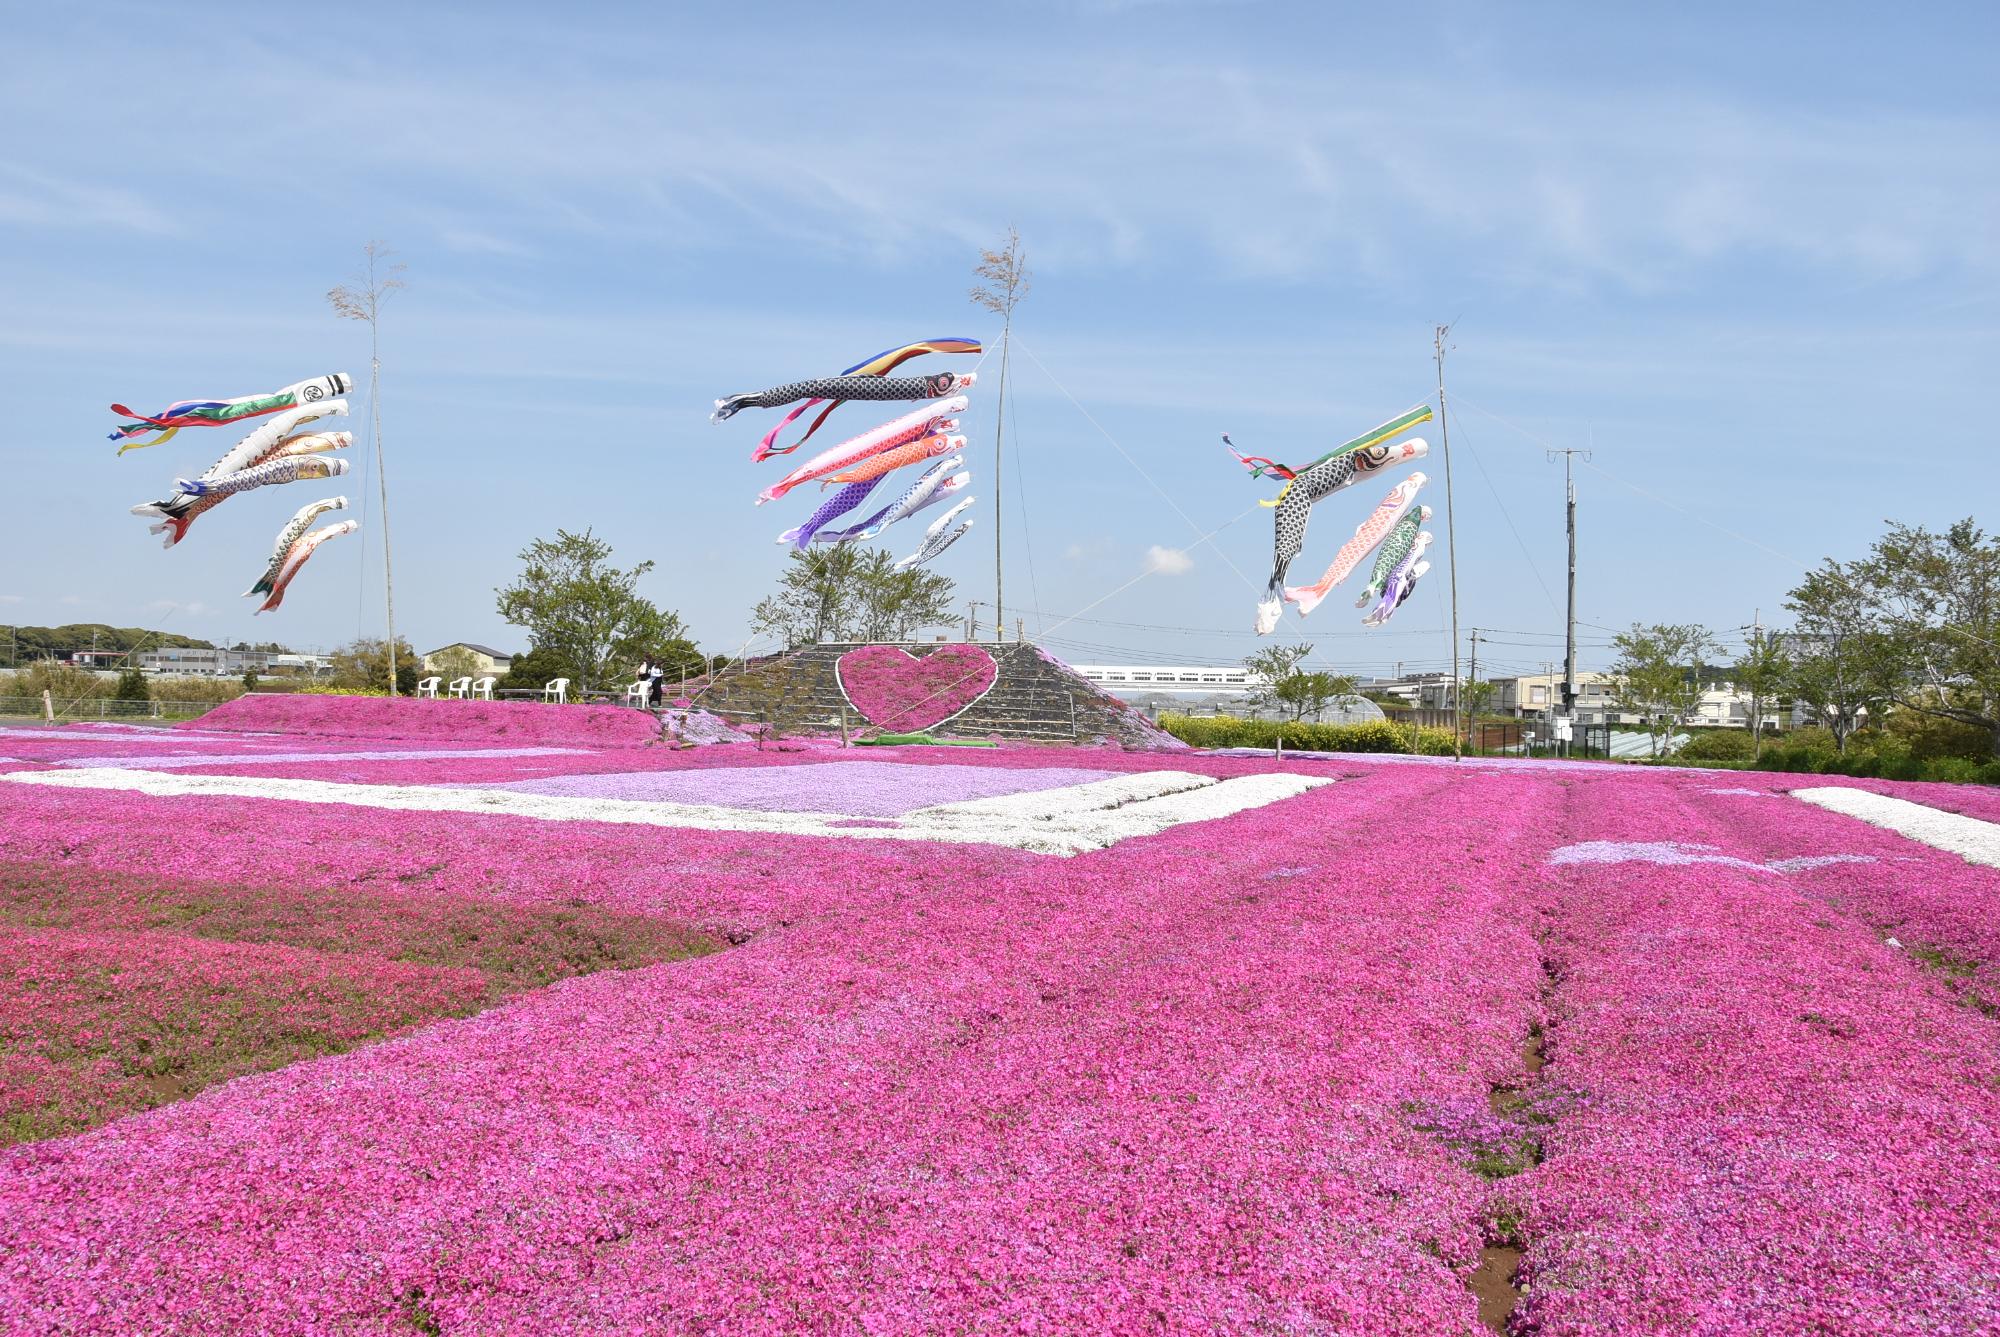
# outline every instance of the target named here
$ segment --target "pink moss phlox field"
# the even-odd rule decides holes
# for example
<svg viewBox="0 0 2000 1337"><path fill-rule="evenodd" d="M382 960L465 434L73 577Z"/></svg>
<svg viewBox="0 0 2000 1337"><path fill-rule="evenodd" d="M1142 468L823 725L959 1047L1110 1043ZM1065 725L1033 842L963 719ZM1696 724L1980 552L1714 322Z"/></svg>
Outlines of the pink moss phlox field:
<svg viewBox="0 0 2000 1337"><path fill-rule="evenodd" d="M1933 968L1943 985L1991 1014L2000 1015L2000 876L2000 870L1975 865L1954 854L1911 841L1894 832L1797 801L1746 800L1718 809L1719 825L1736 842L1770 844L1781 842L1817 844L1873 857L1886 867L1872 871L1858 867L1828 870L1810 883L1817 894L1885 937L1895 937L1906 951ZM1911 785L1888 786L1875 782L1857 786L1942 809L1967 786Z"/></svg>
<svg viewBox="0 0 2000 1337"><path fill-rule="evenodd" d="M869 645L846 652L837 660L836 673L843 694L868 722L886 732L912 732L930 728L954 716L986 694L997 680L998 668L990 653L976 644L944 644L917 657L895 645Z"/></svg>
<svg viewBox="0 0 2000 1337"><path fill-rule="evenodd" d="M1268 813L1244 813L1067 862L985 850L968 856L645 832L676 856L634 869L671 900L730 903L729 879L798 882L779 914L803 915L722 955L563 983L467 1020L248 1080L80 1137L18 1148L0 1161L0 1284L15 1312L78 1332L377 1329L416 1318L447 1331L1134 1331L1159 1327L1477 1334L1467 1289L1487 1187L1405 1111L1477 1102L1491 1083L1520 1080L1519 1040L1538 1013L1535 942L1506 901L1537 864L1531 791L1480 795L1435 772L1406 772L1318 790L1285 804L1295 835L1273 841ZM536 823L477 821L479 844L431 846L433 861L485 850L489 883L566 895L580 880ZM127 803L124 837L99 836L75 857L126 862L172 814ZM1419 807L1477 836L1443 843L1393 816ZM622 857L601 845L586 852L602 876ZM1381 877L1374 861L1437 875Z"/></svg>
<svg viewBox="0 0 2000 1337"><path fill-rule="evenodd" d="M1883 865L1834 865L1781 877L1729 865L1620 865L1552 868L1544 947L1555 987L1546 1079L1575 1095L1544 1138L1545 1163L1518 1182L1529 1240L1527 1319L1532 1331L1554 1333L1974 1333L2000 1328L2000 1074L1993 1023L1954 1002L1922 969L1826 902L1821 887L1882 876ZM1563 826L1605 839L1648 839L1663 833L1733 849L1752 861L1873 846L1856 822L1829 822L1789 808L1753 842L1734 837L1712 813L1755 813L1761 800L1718 798L1697 805L1686 788L1615 782L1570 788Z"/></svg>
<svg viewBox="0 0 2000 1337"><path fill-rule="evenodd" d="M509 744L644 747L660 741L660 723L648 712L610 705L551 705L536 701L478 701L270 694L253 693L223 704L191 723L201 731L284 731L320 735L395 739L503 740Z"/></svg>

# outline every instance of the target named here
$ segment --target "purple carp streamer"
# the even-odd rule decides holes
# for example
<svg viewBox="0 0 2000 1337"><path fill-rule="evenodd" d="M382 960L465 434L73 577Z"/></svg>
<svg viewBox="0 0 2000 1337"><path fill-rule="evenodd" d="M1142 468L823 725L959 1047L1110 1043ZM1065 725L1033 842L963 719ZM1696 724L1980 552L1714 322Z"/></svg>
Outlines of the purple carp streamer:
<svg viewBox="0 0 2000 1337"><path fill-rule="evenodd" d="M955 517L974 503L975 498L967 497L938 517L928 528L924 539L917 552L896 561L891 569L899 571L918 568L935 559L966 533L975 521L968 519L946 533L946 528Z"/></svg>
<svg viewBox="0 0 2000 1337"><path fill-rule="evenodd" d="M121 425L110 434L111 440L123 442L118 453L155 444L170 438L182 427L223 425L329 399L346 393L353 383L346 373L336 373L287 386L277 392L226 399L176 401L158 415L142 415L123 405L112 404L112 411L138 420ZM160 433L149 442L136 439L149 432Z"/></svg>
<svg viewBox="0 0 2000 1337"><path fill-rule="evenodd" d="M1364 627L1374 627L1384 624L1410 596L1420 578L1429 571L1430 563L1421 556L1433 537L1426 531L1421 533L1415 546L1391 574L1384 591L1375 607L1363 620Z"/></svg>
<svg viewBox="0 0 2000 1337"><path fill-rule="evenodd" d="M211 479L177 480L177 487L181 493L198 497L231 495L271 485L339 476L349 472L349 462L342 459L328 459L308 455L275 459L252 468Z"/></svg>
<svg viewBox="0 0 2000 1337"><path fill-rule="evenodd" d="M295 540L288 550L272 583L270 591L265 601L255 612L272 611L280 606L290 584L317 548L326 541L354 532L359 527L357 522L349 520L302 536Z"/></svg>
<svg viewBox="0 0 2000 1337"><path fill-rule="evenodd" d="M952 456L933 465L899 498L858 525L842 531L820 531L815 537L817 541L838 543L870 540L880 535L887 527L951 496L970 484L972 474L968 471L954 473L963 462L962 456Z"/></svg>
<svg viewBox="0 0 2000 1337"><path fill-rule="evenodd" d="M300 539L318 516L330 511L347 509L349 502L345 495L313 502L301 508L278 534L272 555L266 569L243 597L271 594L275 582L293 545Z"/></svg>
<svg viewBox="0 0 2000 1337"><path fill-rule="evenodd" d="M779 543L790 543L800 550L808 547L822 528L833 520L855 508L872 493L885 474L846 484L828 496L803 524L782 533L778 538Z"/></svg>

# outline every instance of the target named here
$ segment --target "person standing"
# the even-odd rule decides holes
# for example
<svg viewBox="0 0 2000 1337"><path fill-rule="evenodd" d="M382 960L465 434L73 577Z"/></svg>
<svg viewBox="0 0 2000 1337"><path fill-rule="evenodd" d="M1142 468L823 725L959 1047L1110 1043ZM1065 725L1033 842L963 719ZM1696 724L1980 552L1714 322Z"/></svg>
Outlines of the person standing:
<svg viewBox="0 0 2000 1337"><path fill-rule="evenodd" d="M656 711L662 708L662 697L665 671L664 666L657 661L649 658L645 666L645 670L650 686L649 700L651 709Z"/></svg>

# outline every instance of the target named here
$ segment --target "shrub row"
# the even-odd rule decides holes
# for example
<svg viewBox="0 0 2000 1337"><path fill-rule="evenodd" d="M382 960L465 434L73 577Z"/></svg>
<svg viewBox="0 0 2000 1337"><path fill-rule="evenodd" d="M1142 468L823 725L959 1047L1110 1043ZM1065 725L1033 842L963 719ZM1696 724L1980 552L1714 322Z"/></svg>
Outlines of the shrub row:
<svg viewBox="0 0 2000 1337"><path fill-rule="evenodd" d="M1449 755L1453 752L1451 731L1443 728L1405 725L1384 720L1353 724L1332 724L1241 719L1230 717L1197 717L1167 713L1158 718L1159 727L1192 746L1207 748L1253 747L1275 748L1281 738L1285 747L1299 750L1436 755Z"/></svg>
<svg viewBox="0 0 2000 1337"><path fill-rule="evenodd" d="M1852 752L1844 756L1828 756L1807 749L1767 748L1754 769L1878 778L1900 781L1926 781L1952 783L1979 783L2000 785L2000 760L1980 762L1958 757L1920 759L1907 756L1883 756L1872 753Z"/></svg>

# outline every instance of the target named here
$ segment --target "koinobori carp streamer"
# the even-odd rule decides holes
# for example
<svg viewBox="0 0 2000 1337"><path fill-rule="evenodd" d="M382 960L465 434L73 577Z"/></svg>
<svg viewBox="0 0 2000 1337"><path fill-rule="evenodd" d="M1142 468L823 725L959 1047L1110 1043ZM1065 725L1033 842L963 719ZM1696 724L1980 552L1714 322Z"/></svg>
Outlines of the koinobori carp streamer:
<svg viewBox="0 0 2000 1337"><path fill-rule="evenodd" d="M1275 502L1273 568L1263 600L1258 604L1255 629L1266 636L1276 629L1281 611L1285 577L1290 565L1302 549L1312 506L1371 473L1425 456L1429 445L1419 437L1392 445L1378 443L1343 452L1336 452L1311 465L1290 474L1285 488Z"/></svg>
<svg viewBox="0 0 2000 1337"><path fill-rule="evenodd" d="M837 398L829 403L823 398L815 397L808 400L784 416L761 440L752 457L759 462L775 454L789 454L813 436L842 401ZM885 350L846 369L840 376L885 377L889 372L912 358L929 353L953 354L980 353L983 348L978 340L964 337L947 337L914 342ZM776 440L783 430L813 407L822 403L826 404L799 440L783 447L775 446ZM718 412L730 401L717 401Z"/></svg>
<svg viewBox="0 0 2000 1337"><path fill-rule="evenodd" d="M255 612L271 611L280 606L290 584L319 546L329 540L355 531L359 527L356 521L349 520L299 537L290 546L271 585L270 591L265 601Z"/></svg>
<svg viewBox="0 0 2000 1337"><path fill-rule="evenodd" d="M182 493L198 497L230 495L271 485L338 476L348 472L349 462L342 459L327 459L312 455L275 459L252 468L211 479L177 479L177 487Z"/></svg>
<svg viewBox="0 0 2000 1337"><path fill-rule="evenodd" d="M880 481L880 475L860 481L850 482L828 496L803 524L786 531L777 538L779 543L790 543L801 550L809 546L820 529L833 520L847 513L867 498Z"/></svg>
<svg viewBox="0 0 2000 1337"><path fill-rule="evenodd" d="M1416 495L1429 480L1425 474L1418 472L1397 484L1357 527L1353 535L1339 550L1319 580L1309 585L1285 588L1284 597L1297 605L1301 616L1312 612L1332 588L1346 579L1366 556L1385 540L1415 504Z"/></svg>
<svg viewBox="0 0 2000 1337"><path fill-rule="evenodd" d="M968 496L938 517L928 528L924 539L917 552L897 560L892 569L899 571L918 568L935 559L966 533L975 521L968 519L946 532L946 528L957 515L972 505L975 499Z"/></svg>
<svg viewBox="0 0 2000 1337"><path fill-rule="evenodd" d="M760 493L758 504L778 499L799 485L831 474L875 454L930 434L948 432L958 424L952 415L965 411L970 403L964 395L958 395L901 416L825 450Z"/></svg>
<svg viewBox="0 0 2000 1337"><path fill-rule="evenodd" d="M971 471L955 472L963 462L963 457L954 455L933 465L898 499L859 524L842 531L820 531L815 536L817 541L838 543L870 540L880 535L887 527L951 496L970 484Z"/></svg>
<svg viewBox="0 0 2000 1337"><path fill-rule="evenodd" d="M1363 619L1364 627L1374 627L1384 624L1409 597L1419 579L1428 571L1430 564L1422 556L1433 538L1429 531L1419 531L1412 547L1390 572L1376 605Z"/></svg>
<svg viewBox="0 0 2000 1337"><path fill-rule="evenodd" d="M1417 544L1422 526L1432 518L1433 512L1429 506L1419 506L1400 520L1378 550L1369 581L1355 604L1355 608L1365 608L1380 597L1389 586L1392 572L1401 564Z"/></svg>
<svg viewBox="0 0 2000 1337"><path fill-rule="evenodd" d="M279 533L275 541L273 553L265 570L243 597L270 594L292 547L305 533L318 516L330 511L346 509L350 503L344 495L312 502L300 509Z"/></svg>
<svg viewBox="0 0 2000 1337"><path fill-rule="evenodd" d="M198 477L202 480L211 480L287 457L343 448L352 442L351 434L314 432L292 434L294 429L324 417L347 414L347 401L334 398L284 412L255 428ZM150 532L165 535L163 547L172 548L183 538L194 520L226 499L228 493L202 495L179 490L168 498L131 507L132 514L160 517L160 523L150 526Z"/></svg>
<svg viewBox="0 0 2000 1337"><path fill-rule="evenodd" d="M746 407L781 407L803 399L888 401L938 398L970 386L976 378L972 373L942 372L923 376L891 378L861 376L842 376L791 383L752 394L737 395L718 401L712 419L720 422Z"/></svg>
<svg viewBox="0 0 2000 1337"><path fill-rule="evenodd" d="M110 410L138 421L123 423L111 433L109 439L123 442L118 452L157 444L172 437L181 427L222 425L335 398L351 390L352 380L346 373L335 373L290 385L274 392L233 398L177 401L157 415L141 415L123 404L112 404ZM161 433L148 442L136 439L149 432Z"/></svg>
<svg viewBox="0 0 2000 1337"><path fill-rule="evenodd" d="M852 483L880 477L906 465L932 459L964 449L968 439L961 435L938 434L919 439L881 452L831 476L832 481Z"/></svg>

